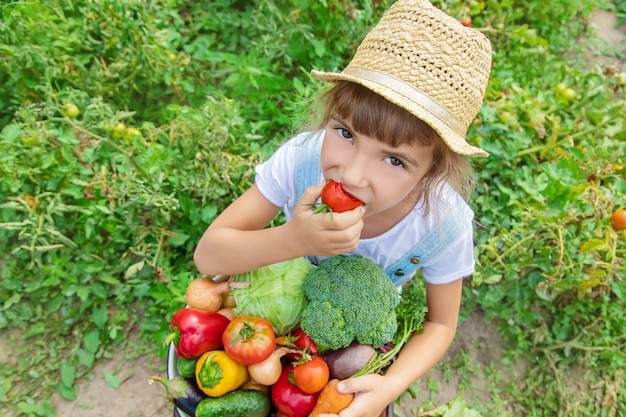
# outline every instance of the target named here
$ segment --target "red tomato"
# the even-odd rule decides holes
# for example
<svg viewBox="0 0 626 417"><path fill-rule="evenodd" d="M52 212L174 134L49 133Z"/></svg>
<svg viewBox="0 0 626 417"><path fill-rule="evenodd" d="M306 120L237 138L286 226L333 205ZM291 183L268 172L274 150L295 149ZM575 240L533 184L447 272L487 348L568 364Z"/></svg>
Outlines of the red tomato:
<svg viewBox="0 0 626 417"><path fill-rule="evenodd" d="M298 328L290 334L289 340L292 340L291 344L295 346L300 349L305 350L309 353L315 355L319 353L317 346L313 339L309 336L300 328ZM285 357L292 360L298 360L303 357L301 353L288 353Z"/></svg>
<svg viewBox="0 0 626 417"><path fill-rule="evenodd" d="M626 229L626 209L621 209L616 211L611 215L610 220L612 225L615 230L622 230Z"/></svg>
<svg viewBox="0 0 626 417"><path fill-rule="evenodd" d="M310 394L304 392L290 381L290 376L293 372L294 368L293 364L287 364L284 368L278 381L272 386L271 393L272 400L280 412L284 413L287 417L306 417L310 414L314 407L318 397L318 393Z"/></svg>
<svg viewBox="0 0 626 417"><path fill-rule="evenodd" d="M309 362L295 365L294 374L294 381L299 388L304 392L309 394L316 393L322 390L329 381L329 369L327 364L320 356L313 356Z"/></svg>
<svg viewBox="0 0 626 417"><path fill-rule="evenodd" d="M295 338L294 343L298 348L302 349L306 349L308 353L315 355L319 353L317 346L313 339L308 335L300 328L297 328L291 335Z"/></svg>
<svg viewBox="0 0 626 417"><path fill-rule="evenodd" d="M468 16L466 16L462 18L461 17L460 22L463 26L470 27L472 26L472 18Z"/></svg>
<svg viewBox="0 0 626 417"><path fill-rule="evenodd" d="M333 212L341 212L348 211L363 205L363 202L362 202L344 191L341 184L331 180L325 185L322 191L321 196L322 203L326 204Z"/></svg>
<svg viewBox="0 0 626 417"><path fill-rule="evenodd" d="M269 357L275 349L276 343L276 338L275 333L271 324L268 320L257 317L242 315L233 319L223 333L222 340L224 345L224 349L233 360L245 365L251 365L261 362Z"/></svg>

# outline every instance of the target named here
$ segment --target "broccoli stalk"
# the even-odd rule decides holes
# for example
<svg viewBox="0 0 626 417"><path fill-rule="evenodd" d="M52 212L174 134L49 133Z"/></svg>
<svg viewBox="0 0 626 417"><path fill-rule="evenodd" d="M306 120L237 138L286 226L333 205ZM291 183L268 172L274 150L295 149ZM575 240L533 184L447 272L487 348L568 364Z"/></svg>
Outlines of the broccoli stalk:
<svg viewBox="0 0 626 417"><path fill-rule="evenodd" d="M372 373L379 373L390 365L395 359L402 348L414 333L423 331L422 323L423 323L427 309L424 302L424 297L422 289L416 286L412 286L402 291L401 299L396 309L396 313L398 326L394 339L393 346L390 350L380 352L373 356L363 368L355 373L352 377L360 376Z"/></svg>

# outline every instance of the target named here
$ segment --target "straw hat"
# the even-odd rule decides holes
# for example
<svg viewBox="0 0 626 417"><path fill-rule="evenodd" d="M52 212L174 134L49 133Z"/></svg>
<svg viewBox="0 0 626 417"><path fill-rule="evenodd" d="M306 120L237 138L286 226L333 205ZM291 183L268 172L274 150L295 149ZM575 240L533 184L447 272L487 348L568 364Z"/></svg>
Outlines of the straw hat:
<svg viewBox="0 0 626 417"><path fill-rule="evenodd" d="M340 73L311 71L312 76L320 81L334 82L342 80L358 83L382 96L391 102L405 109L431 126L455 153L473 156L488 156L488 152L467 143L465 137L470 124L480 109L484 97L492 62L492 52L489 40L478 30L462 26L459 21L446 14L426 0L399 0L390 7L377 24L364 38L348 66Z"/></svg>

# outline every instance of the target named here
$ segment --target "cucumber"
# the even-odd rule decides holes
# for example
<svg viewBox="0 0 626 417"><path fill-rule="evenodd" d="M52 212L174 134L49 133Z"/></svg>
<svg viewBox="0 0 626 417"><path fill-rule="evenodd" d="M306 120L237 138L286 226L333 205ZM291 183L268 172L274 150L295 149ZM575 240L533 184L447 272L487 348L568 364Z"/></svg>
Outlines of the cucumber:
<svg viewBox="0 0 626 417"><path fill-rule="evenodd" d="M206 398L200 401L196 408L196 417L265 417L269 414L271 407L271 402L268 396L261 392L256 390L235 390L215 398Z"/></svg>
<svg viewBox="0 0 626 417"><path fill-rule="evenodd" d="M181 376L185 378L195 378L195 369L198 358L189 359L185 359L179 358L177 364L177 369Z"/></svg>

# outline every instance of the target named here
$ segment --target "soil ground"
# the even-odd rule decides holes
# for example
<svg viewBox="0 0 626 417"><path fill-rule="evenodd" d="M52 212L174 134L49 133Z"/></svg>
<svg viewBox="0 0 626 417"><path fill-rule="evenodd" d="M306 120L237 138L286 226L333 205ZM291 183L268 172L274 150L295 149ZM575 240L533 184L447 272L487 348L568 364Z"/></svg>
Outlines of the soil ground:
<svg viewBox="0 0 626 417"><path fill-rule="evenodd" d="M156 384L150 385L147 379L154 374L165 375L165 362L154 355L143 356L133 359L127 359L128 355L122 352L112 359L99 362L93 370L93 378L83 384L75 401L69 402L58 397L53 399L58 417L170 417L174 413L171 404L165 399L163 388ZM481 311L474 311L460 326L458 335L451 348L441 363L452 362L459 354L464 356L467 366L473 369L486 369L492 365L497 368L504 354L505 348L502 340L496 331L494 322L486 322ZM454 373L446 372L437 367L423 378L420 386L418 399L404 401L400 409L403 415L410 416L419 404L426 400L432 400L436 405L448 402L458 395L460 377ZM595 10L592 21L593 28L598 32L598 39L616 46L625 44L626 35L623 25L621 30L615 29L617 21L613 14L600 10ZM468 384L471 388L463 393L468 401L479 400L489 401L490 395L486 380L478 372ZM123 383L116 389L107 386L104 375L108 373L117 374ZM622 71L626 71L626 62L617 59L607 58L606 65L614 65ZM3 337L0 340L0 352L10 351L9 347L4 349L7 339ZM524 368L521 364L515 371L523 373Z"/></svg>

